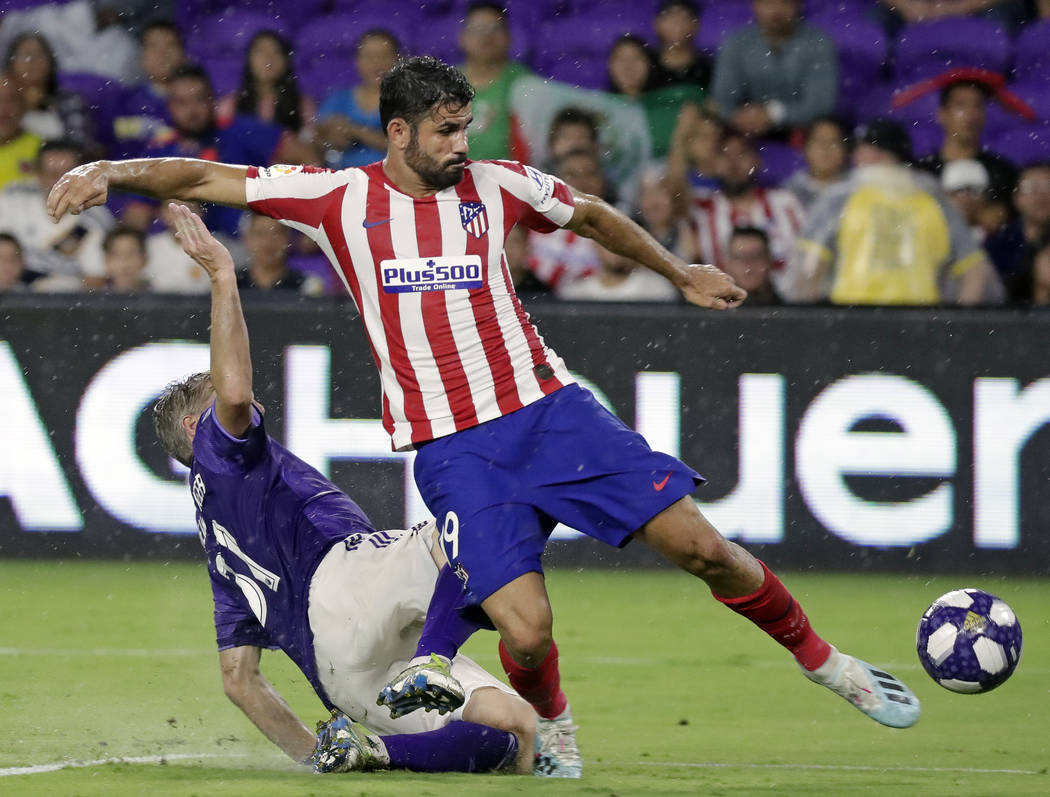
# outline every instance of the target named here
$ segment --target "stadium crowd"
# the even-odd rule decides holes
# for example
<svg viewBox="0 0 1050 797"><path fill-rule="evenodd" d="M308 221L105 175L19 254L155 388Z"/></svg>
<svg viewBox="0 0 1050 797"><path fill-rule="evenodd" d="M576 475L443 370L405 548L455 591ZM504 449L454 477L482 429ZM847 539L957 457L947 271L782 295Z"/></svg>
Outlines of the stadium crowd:
<svg viewBox="0 0 1050 797"><path fill-rule="evenodd" d="M510 158L534 164L628 212L662 244L688 261L714 263L750 292L749 304L926 305L1050 304L1050 0L539 0L502 3L430 0L304 0L291 7L273 0L153 2L7 0L0 31L0 292L72 291L208 293L208 277L181 251L166 204L126 195L55 225L48 219L44 199L66 170L96 158L179 156L257 165L312 164L339 169L375 162L386 149L378 111L380 77L404 54L429 54L459 65L477 91L470 143L472 159ZM670 283L566 229L543 235L515 229L507 243L507 261L518 291L570 300L679 301ZM344 291L324 257L308 239L274 221L212 206L205 220L236 257L242 292L314 296Z"/></svg>

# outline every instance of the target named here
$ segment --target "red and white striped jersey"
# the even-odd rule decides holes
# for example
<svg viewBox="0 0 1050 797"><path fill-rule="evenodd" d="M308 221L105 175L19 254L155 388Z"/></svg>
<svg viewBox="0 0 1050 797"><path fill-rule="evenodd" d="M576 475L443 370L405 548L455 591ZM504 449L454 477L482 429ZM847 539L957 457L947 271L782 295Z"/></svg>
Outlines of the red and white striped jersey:
<svg viewBox="0 0 1050 797"><path fill-rule="evenodd" d="M561 359L545 345L515 294L503 250L507 234L518 221L534 230L551 231L568 223L575 209L571 193L562 181L514 161L469 161L461 183L422 200L405 195L387 177L380 163L337 171L297 166L249 167L246 190L251 210L275 218L311 237L326 254L357 304L380 375L384 424L397 451L511 413L574 381Z"/></svg>
<svg viewBox="0 0 1050 797"><path fill-rule="evenodd" d="M787 190L756 188L756 199L749 210L742 212L734 208L730 199L721 192L702 193L692 201L690 219L695 231L701 261L721 268L725 265L728 243L734 227L753 226L765 230L769 236L771 252L778 268L782 267L793 251L796 239L804 222L805 212L795 196Z"/></svg>

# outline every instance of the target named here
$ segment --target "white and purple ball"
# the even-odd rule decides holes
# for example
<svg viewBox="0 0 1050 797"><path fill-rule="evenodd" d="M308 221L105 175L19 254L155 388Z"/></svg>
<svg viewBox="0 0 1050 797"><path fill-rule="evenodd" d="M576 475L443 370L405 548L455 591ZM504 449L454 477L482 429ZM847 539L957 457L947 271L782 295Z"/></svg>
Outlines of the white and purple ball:
<svg viewBox="0 0 1050 797"><path fill-rule="evenodd" d="M933 602L923 615L917 628L917 652L924 669L938 684L951 691L961 693L978 693L990 691L1005 682L1014 671L1020 659L1022 650L1022 635L1019 622L1012 609L1002 599L981 590L969 588L946 593Z"/></svg>

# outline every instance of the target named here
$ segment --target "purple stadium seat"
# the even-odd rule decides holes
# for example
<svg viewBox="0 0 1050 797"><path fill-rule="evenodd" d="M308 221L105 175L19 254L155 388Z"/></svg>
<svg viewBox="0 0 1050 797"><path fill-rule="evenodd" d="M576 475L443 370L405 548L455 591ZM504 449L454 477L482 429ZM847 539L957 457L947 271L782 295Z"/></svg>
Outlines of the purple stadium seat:
<svg viewBox="0 0 1050 797"><path fill-rule="evenodd" d="M1022 167L1037 161L1050 161L1050 137L1045 123L1038 122L1029 124L1020 124L989 138L986 145L990 150L1007 158L1017 165Z"/></svg>
<svg viewBox="0 0 1050 797"><path fill-rule="evenodd" d="M184 29L188 52L194 58L201 61L228 56L234 54L243 59L248 44L254 35L263 30L272 30L288 37L290 29L289 19L291 15L274 16L262 11L242 11L232 7L215 15L200 17L191 23L190 27Z"/></svg>
<svg viewBox="0 0 1050 797"><path fill-rule="evenodd" d="M777 186L799 169L805 165L804 155L797 149L786 143L777 141L760 141L757 148L761 159L761 166L758 176L759 182L766 186Z"/></svg>
<svg viewBox="0 0 1050 797"><path fill-rule="evenodd" d="M341 56L332 55L324 59L315 61L312 65L299 70L300 89L312 97L316 98L319 103L334 91L354 86L358 82L355 61Z"/></svg>
<svg viewBox="0 0 1050 797"><path fill-rule="evenodd" d="M838 112L844 116L853 119L858 118L857 99L882 81L882 73L888 58L890 39L880 26L861 17L855 17L844 20L839 19L834 25L821 16L811 23L822 29L833 39L837 50L840 70Z"/></svg>
<svg viewBox="0 0 1050 797"><path fill-rule="evenodd" d="M627 32L646 33L631 27L632 21L616 17L585 21L580 18L570 17L547 22L541 29L533 59L539 71L554 78L589 88L606 88L608 84L606 65L609 49L616 38ZM585 28L587 36L580 35Z"/></svg>
<svg viewBox="0 0 1050 797"><path fill-rule="evenodd" d="M206 56L200 60L200 64L210 76L216 97L221 97L238 89L242 75L244 59L243 54L221 54Z"/></svg>
<svg viewBox="0 0 1050 797"><path fill-rule="evenodd" d="M463 23L463 16L460 12L443 17L427 18L420 21L420 32L416 34L416 54L433 56L448 63L459 64L462 60L462 54L459 47L459 36ZM516 61L530 62L532 44L535 37L533 28L511 16L510 26L511 34L511 58Z"/></svg>
<svg viewBox="0 0 1050 797"><path fill-rule="evenodd" d="M296 53L297 67L301 73L316 77L322 74L328 64L335 64L345 71L345 63L354 61L356 43L361 34L371 29L386 29L395 35L401 43L403 52L411 52L411 40L412 28L404 14L392 14L385 18L381 15L363 14L336 14L319 17L303 26L296 37Z"/></svg>
<svg viewBox="0 0 1050 797"><path fill-rule="evenodd" d="M1045 135L1050 134L1050 80L1036 79L1013 84L1007 87L1028 104L1036 114L1036 124L1041 125Z"/></svg>
<svg viewBox="0 0 1050 797"><path fill-rule="evenodd" d="M964 17L919 23L906 27L898 37L894 72L897 80L911 82L936 75L952 67L974 66L1005 74L1011 55L1010 42L1006 31L994 23L981 19Z"/></svg>
<svg viewBox="0 0 1050 797"><path fill-rule="evenodd" d="M725 0L725 2L712 2L702 10L700 28L696 42L698 49L713 57L728 34L752 22L751 2L739 0Z"/></svg>
<svg viewBox="0 0 1050 797"><path fill-rule="evenodd" d="M1028 24L1021 30L1015 45L1014 80L1021 81L1040 79L1050 82L1050 18Z"/></svg>

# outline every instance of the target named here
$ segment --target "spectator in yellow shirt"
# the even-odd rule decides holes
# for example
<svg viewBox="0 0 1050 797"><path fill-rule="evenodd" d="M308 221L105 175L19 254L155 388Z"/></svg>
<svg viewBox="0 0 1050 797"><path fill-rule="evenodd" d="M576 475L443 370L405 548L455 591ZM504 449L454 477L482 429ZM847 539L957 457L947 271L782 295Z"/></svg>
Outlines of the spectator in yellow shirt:
<svg viewBox="0 0 1050 797"><path fill-rule="evenodd" d="M22 121L25 111L23 100L14 80L7 73L0 73L0 191L10 183L32 179L38 151L42 143L39 137L22 129Z"/></svg>

